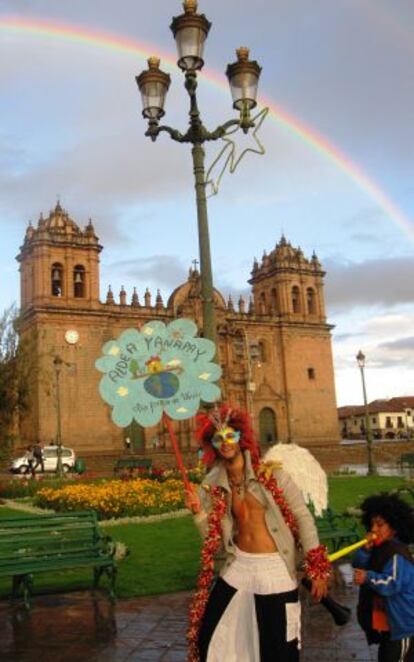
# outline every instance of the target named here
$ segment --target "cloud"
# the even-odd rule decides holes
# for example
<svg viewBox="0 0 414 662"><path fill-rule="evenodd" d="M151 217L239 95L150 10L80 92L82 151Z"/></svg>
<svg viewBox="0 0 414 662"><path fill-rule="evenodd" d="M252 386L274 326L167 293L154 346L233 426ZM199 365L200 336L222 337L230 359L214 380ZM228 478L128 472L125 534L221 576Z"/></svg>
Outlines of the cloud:
<svg viewBox="0 0 414 662"><path fill-rule="evenodd" d="M406 350L414 352L414 336L406 337L398 339L397 340L380 344L379 346L392 351L394 350L398 351L402 350Z"/></svg>
<svg viewBox="0 0 414 662"><path fill-rule="evenodd" d="M394 338L396 334L403 335L411 334L414 327L414 313L412 307L407 306L397 312L387 312L372 316L368 319L364 319L360 325L360 327L365 334L385 337L390 338Z"/></svg>
<svg viewBox="0 0 414 662"><path fill-rule="evenodd" d="M388 369L396 371L394 376L400 375L403 383L405 379L409 386L407 391L414 391L414 379L411 373L414 369L414 337L412 333L414 326L414 307L405 306L403 312L397 314L384 313L376 315L367 320L360 316L354 311L343 320L344 324L348 323L352 331L333 336L333 345L336 371L351 370L356 369L356 353L361 348L366 356L366 366L370 373L376 375L375 379L380 381L386 379L381 371ZM384 381L383 388L387 385Z"/></svg>
<svg viewBox="0 0 414 662"><path fill-rule="evenodd" d="M186 280L186 270L180 259L173 255L167 255L155 255L137 260L125 260L114 262L106 266L107 271L115 271L119 277L125 276L128 280L135 279L135 283L141 281L155 283L160 287L175 288L179 284Z"/></svg>
<svg viewBox="0 0 414 662"><path fill-rule="evenodd" d="M408 336L399 338L379 344L378 349L378 357L382 366L392 366L410 368L414 368L414 336Z"/></svg>
<svg viewBox="0 0 414 662"><path fill-rule="evenodd" d="M412 285L414 281L414 261L410 256L388 259L374 259L359 263L351 263L343 264L326 260L324 265L328 272L325 281L327 302L330 311L340 312L347 309L363 306L374 306L378 305L390 307L400 304L414 303L414 291Z"/></svg>

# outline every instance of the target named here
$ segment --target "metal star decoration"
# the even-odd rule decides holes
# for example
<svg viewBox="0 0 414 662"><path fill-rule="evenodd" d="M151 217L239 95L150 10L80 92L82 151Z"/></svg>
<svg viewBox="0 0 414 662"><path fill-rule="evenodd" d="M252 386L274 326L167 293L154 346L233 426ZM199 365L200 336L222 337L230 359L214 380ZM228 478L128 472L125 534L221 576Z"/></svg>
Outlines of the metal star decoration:
<svg viewBox="0 0 414 662"><path fill-rule="evenodd" d="M264 108L252 118L255 128L251 134L257 147L249 147L245 149L237 156L236 153L237 147L235 141L228 137L240 130L240 126L230 130L221 138L225 144L209 168L206 174L206 189L210 186L210 192L207 197L218 194L220 184L225 171L229 169L230 174L234 173L238 165L244 156L249 152L261 155L265 155L265 149L259 138L258 134L259 130L269 111L269 108ZM225 156L223 164L216 179L212 175L214 169Z"/></svg>

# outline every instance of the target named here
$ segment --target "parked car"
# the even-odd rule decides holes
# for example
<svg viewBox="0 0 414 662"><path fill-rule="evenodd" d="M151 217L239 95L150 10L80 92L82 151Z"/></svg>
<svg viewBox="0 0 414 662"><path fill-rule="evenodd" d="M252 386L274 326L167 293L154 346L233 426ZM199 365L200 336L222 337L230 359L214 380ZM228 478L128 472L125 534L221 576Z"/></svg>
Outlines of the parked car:
<svg viewBox="0 0 414 662"><path fill-rule="evenodd" d="M43 452L44 468L45 472L55 472L57 469L58 446L54 445L50 445L42 448ZM75 452L71 449L63 446L61 448L62 468L65 473L74 469L76 458ZM10 471L14 473L26 474L30 472L27 455L24 455L14 460L13 460L10 467ZM36 472L41 472L41 467L40 465L36 467Z"/></svg>

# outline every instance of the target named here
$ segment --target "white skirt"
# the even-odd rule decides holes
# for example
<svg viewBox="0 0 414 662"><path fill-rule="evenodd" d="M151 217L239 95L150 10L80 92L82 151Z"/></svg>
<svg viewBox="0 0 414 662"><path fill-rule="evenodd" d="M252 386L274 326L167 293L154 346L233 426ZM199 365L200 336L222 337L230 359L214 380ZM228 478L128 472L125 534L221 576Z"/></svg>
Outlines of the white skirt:
<svg viewBox="0 0 414 662"><path fill-rule="evenodd" d="M222 577L225 582L237 590L222 616L213 634L208 649L207 662L260 662L259 635L256 616L255 595L265 595L285 593L297 589L297 582L292 579L280 554L276 552L272 553L252 554L235 548L236 557L232 564L225 572ZM300 640L300 602L286 603L286 641Z"/></svg>

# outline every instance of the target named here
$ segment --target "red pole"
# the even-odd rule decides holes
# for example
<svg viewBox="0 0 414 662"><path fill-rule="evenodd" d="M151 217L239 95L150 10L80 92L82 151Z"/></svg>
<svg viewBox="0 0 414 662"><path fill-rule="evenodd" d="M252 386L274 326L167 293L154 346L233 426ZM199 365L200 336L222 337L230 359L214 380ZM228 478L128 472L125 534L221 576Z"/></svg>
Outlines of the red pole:
<svg viewBox="0 0 414 662"><path fill-rule="evenodd" d="M185 488L187 491L191 491L191 487L190 482L188 478L187 471L184 465L182 457L177 438L175 434L171 420L165 412L163 414L163 421L167 427L168 431L172 444L176 458L178 467L181 473Z"/></svg>

